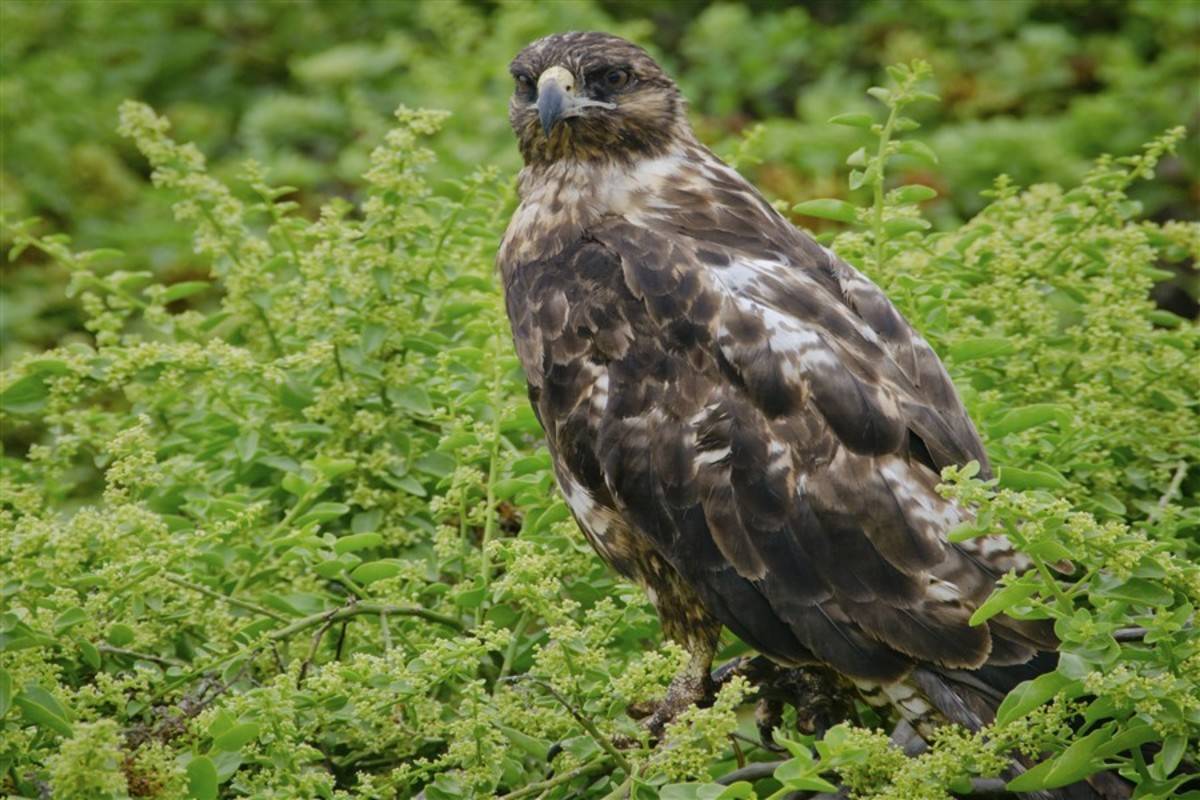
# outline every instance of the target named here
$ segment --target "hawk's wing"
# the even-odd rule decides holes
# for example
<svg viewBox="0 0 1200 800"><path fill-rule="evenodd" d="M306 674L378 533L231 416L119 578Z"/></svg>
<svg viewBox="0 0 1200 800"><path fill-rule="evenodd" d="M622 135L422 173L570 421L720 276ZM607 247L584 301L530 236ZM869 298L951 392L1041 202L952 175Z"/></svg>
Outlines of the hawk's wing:
<svg viewBox="0 0 1200 800"><path fill-rule="evenodd" d="M805 661L814 655L852 677L886 681L902 677L914 659L958 668L1024 660L1042 641L1021 625L1002 620L988 628L968 625L970 614L992 589L996 575L1019 563L1004 539L993 536L960 548L945 541L961 513L935 492L940 467L974 459L988 469L980 442L939 359L872 283L791 227L753 194L743 204L679 203L658 218L610 219L550 265L512 271L509 294L516 335L537 404L569 492L584 492L585 506L603 528L604 514L618 514L679 572L715 616L754 647L778 658Z"/></svg>

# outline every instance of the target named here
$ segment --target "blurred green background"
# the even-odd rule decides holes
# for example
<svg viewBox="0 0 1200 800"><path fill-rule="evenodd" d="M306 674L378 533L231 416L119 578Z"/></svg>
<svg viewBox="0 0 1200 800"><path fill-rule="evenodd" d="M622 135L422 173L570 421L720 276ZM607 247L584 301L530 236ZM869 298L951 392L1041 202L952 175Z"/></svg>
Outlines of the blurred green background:
<svg viewBox="0 0 1200 800"><path fill-rule="evenodd" d="M191 253L186 231L171 220L170 195L139 190L148 167L115 133L117 105L125 98L145 100L172 119L178 139L196 141L219 176L234 177L247 156L265 163L273 181L298 188L293 198L310 214L331 197L352 195L367 158L398 105L449 109L454 115L437 142L439 176L457 176L484 162L514 173L520 164L507 126L508 60L534 37L569 29L603 29L628 36L648 47L682 83L700 136L721 154L739 153L739 164L771 198L794 200L845 194L845 158L862 144L857 131L826 124L827 117L867 103L862 90L881 79L883 66L920 56L934 64L941 104L924 104L924 136L942 160L935 172L904 177L933 184L942 197L929 214L944 227L970 217L983 203L980 193L1002 172L1023 184L1048 180L1070 185L1101 153L1128 153L1172 124L1200 128L1200 3L1189 0L811 0L793 3L692 0L516 2L437 0L343 2L33 2L6 0L0 5L0 102L2 210L8 223L36 214L44 229L67 233L79 248L118 248L142 260L122 267L150 269L171 281L204 276L208 267ZM78 309L64 291L66 276L30 251L1 267L0 334L4 362L80 334ZM1138 197L1150 219L1195 218L1200 197L1200 148L1194 135ZM1163 304L1194 318L1195 273L1184 268L1177 288L1161 287Z"/></svg>

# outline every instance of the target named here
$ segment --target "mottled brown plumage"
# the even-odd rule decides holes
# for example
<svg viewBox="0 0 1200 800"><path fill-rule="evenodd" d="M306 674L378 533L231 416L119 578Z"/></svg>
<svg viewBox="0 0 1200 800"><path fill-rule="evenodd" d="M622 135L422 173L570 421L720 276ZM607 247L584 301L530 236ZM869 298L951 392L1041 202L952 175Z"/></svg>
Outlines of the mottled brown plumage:
<svg viewBox="0 0 1200 800"><path fill-rule="evenodd" d="M1000 535L953 545L945 537L965 513L935 492L941 468L975 460L989 476L987 455L939 358L870 280L790 224L743 178L695 140L676 86L643 50L619 38L594 32L549 36L530 45L511 64L517 83L509 113L526 165L520 176L520 201L498 254L509 316L534 408L545 430L560 486L585 535L608 564L647 589L668 635L690 647L694 664L674 685L659 723L702 692L720 625L780 664L824 664L862 685L896 685L921 664L957 670L1021 663L1054 642L1042 626L1000 618L980 627L967 622L1003 572L1027 565Z"/></svg>

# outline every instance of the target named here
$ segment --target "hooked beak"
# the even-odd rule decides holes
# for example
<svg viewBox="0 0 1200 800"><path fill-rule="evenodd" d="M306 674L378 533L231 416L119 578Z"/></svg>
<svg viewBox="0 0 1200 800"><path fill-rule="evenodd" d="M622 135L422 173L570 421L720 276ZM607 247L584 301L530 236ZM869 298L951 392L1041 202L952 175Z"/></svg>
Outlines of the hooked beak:
<svg viewBox="0 0 1200 800"><path fill-rule="evenodd" d="M553 65L539 76L537 106L539 118L544 134L549 137L552 129L560 120L575 113L580 105L575 95L575 80L573 75L563 67Z"/></svg>

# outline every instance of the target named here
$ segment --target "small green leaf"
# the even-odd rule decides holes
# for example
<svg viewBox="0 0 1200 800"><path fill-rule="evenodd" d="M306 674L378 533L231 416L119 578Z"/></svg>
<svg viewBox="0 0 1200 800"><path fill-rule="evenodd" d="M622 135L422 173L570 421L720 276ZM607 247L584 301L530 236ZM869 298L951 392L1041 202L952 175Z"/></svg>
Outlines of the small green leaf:
<svg viewBox="0 0 1200 800"><path fill-rule="evenodd" d="M1134 722L1133 726L1115 735L1107 742L1098 747L1095 753L1095 757L1103 759L1116 755L1125 751L1140 747L1149 742L1158 740L1160 737L1153 727L1145 723L1138 723Z"/></svg>
<svg viewBox="0 0 1200 800"><path fill-rule="evenodd" d="M921 184L912 184L898 188L891 193L891 199L898 204L910 204L924 202L937 197L938 193L935 189Z"/></svg>
<svg viewBox="0 0 1200 800"><path fill-rule="evenodd" d="M369 584L381 580L393 577L401 572L400 565L392 561L374 561L363 563L352 571L351 576L355 581L364 584Z"/></svg>
<svg viewBox="0 0 1200 800"><path fill-rule="evenodd" d="M78 642L81 659L94 670L99 670L102 665L102 661L100 653L97 647L87 640L81 639Z"/></svg>
<svg viewBox="0 0 1200 800"><path fill-rule="evenodd" d="M176 301L202 292L209 288L211 284L206 281L185 281L173 284L163 293L162 298L164 304Z"/></svg>
<svg viewBox="0 0 1200 800"><path fill-rule="evenodd" d="M1003 726L1014 720L1019 718L1048 701L1069 685L1077 682L1057 672L1049 672L1018 685L1004 698L996 712L995 722L997 726Z"/></svg>
<svg viewBox="0 0 1200 800"><path fill-rule="evenodd" d="M1024 582L1008 585L998 589L991 594L986 601L977 608L970 618L969 625L979 625L997 614L1025 600L1037 590L1037 585L1031 582Z"/></svg>
<svg viewBox="0 0 1200 800"><path fill-rule="evenodd" d="M1155 768L1160 772L1160 780L1164 780L1174 772L1182 760L1188 740L1185 736L1178 734L1169 735L1164 741L1162 750L1155 762Z"/></svg>
<svg viewBox="0 0 1200 800"><path fill-rule="evenodd" d="M860 147L847 158L845 163L849 166L854 167L865 167L867 163L866 147Z"/></svg>
<svg viewBox="0 0 1200 800"><path fill-rule="evenodd" d="M1027 470L1009 466L997 466L997 474L1000 485L1005 488L1018 490L1041 489L1060 489L1069 485L1065 478L1045 468L1038 470Z"/></svg>
<svg viewBox="0 0 1200 800"><path fill-rule="evenodd" d="M927 145L917 140L906 140L899 143L898 152L912 157L932 165L938 163L938 158L935 152Z"/></svg>
<svg viewBox="0 0 1200 800"><path fill-rule="evenodd" d="M1036 765L1012 780L1006 785L1006 789L1011 792L1033 791L1043 788L1043 782L1053 767L1053 759Z"/></svg>
<svg viewBox="0 0 1200 800"><path fill-rule="evenodd" d="M39 687L27 686L24 691L16 695L14 702L22 711L23 715L28 721L62 736L71 736L73 732L72 726L65 717L65 711L59 703L53 697L46 698L50 695Z"/></svg>
<svg viewBox="0 0 1200 800"><path fill-rule="evenodd" d="M1051 422L1057 422L1061 428L1065 428L1073 416L1071 411L1065 406L1054 404L1034 404L1010 410L995 422L987 426L989 434L998 438Z"/></svg>
<svg viewBox="0 0 1200 800"><path fill-rule="evenodd" d="M206 756L199 756L192 759L187 766L188 788L190 796L194 800L216 800L218 792L218 779L216 767L212 760Z"/></svg>
<svg viewBox="0 0 1200 800"><path fill-rule="evenodd" d="M313 522L324 522L342 517L348 513L350 509L346 504L334 502L322 502L316 504L293 522L296 527L302 527Z"/></svg>
<svg viewBox="0 0 1200 800"><path fill-rule="evenodd" d="M252 721L236 725L218 736L214 737L213 745L216 749L226 751L239 751L243 746L257 738L260 732L260 726Z"/></svg>
<svg viewBox="0 0 1200 800"><path fill-rule="evenodd" d="M357 550L365 549L378 546L383 543L383 538L381 534L373 532L354 534L342 537L334 543L334 551L339 555Z"/></svg>
<svg viewBox="0 0 1200 800"><path fill-rule="evenodd" d="M869 129L874 122L873 118L870 114L864 113L845 113L836 115L828 120L829 123L834 124L865 129Z"/></svg>
<svg viewBox="0 0 1200 800"><path fill-rule="evenodd" d="M366 533L376 531L383 517L382 509L377 508L369 511L356 513L352 518L351 525L351 530L355 533Z"/></svg>
<svg viewBox="0 0 1200 800"><path fill-rule="evenodd" d="M356 465L354 459L337 459L326 456L319 456L311 461L313 468L319 473L328 479L332 479L353 470Z"/></svg>
<svg viewBox="0 0 1200 800"><path fill-rule="evenodd" d="M116 647L122 647L132 642L135 637L135 631L129 626L122 623L115 623L109 626L106 638L109 643Z"/></svg>
<svg viewBox="0 0 1200 800"><path fill-rule="evenodd" d="M87 614L81 607L75 606L64 611L57 616L54 622L54 629L57 634L61 634L73 627L87 620Z"/></svg>
<svg viewBox="0 0 1200 800"><path fill-rule="evenodd" d="M929 229L931 225L927 220L916 218L901 217L888 220L884 222L882 227L888 238L894 238L911 233L924 231Z"/></svg>
<svg viewBox="0 0 1200 800"><path fill-rule="evenodd" d="M543 740L535 738L516 729L502 724L497 724L498 729L516 746L531 756L541 761L545 760L549 750L549 743Z"/></svg>
<svg viewBox="0 0 1200 800"><path fill-rule="evenodd" d="M13 696L13 682L11 676L7 671L0 669L0 718L4 717L12 706Z"/></svg>
<svg viewBox="0 0 1200 800"><path fill-rule="evenodd" d="M960 340L950 345L947 355L952 360L960 363L983 358L991 358L1014 353L1017 349L1009 339L994 337L981 337Z"/></svg>
<svg viewBox="0 0 1200 800"><path fill-rule="evenodd" d="M387 387L386 392L387 398L397 407L401 410L420 415L432 414L433 406L428 394L424 389L416 386L408 386L406 387Z"/></svg>
<svg viewBox="0 0 1200 800"><path fill-rule="evenodd" d="M1125 581L1117 582L1110 586L1103 587L1095 592L1098 596L1154 607L1162 607L1171 605L1174 598L1173 593L1163 585L1143 578L1131 578Z"/></svg>
<svg viewBox="0 0 1200 800"><path fill-rule="evenodd" d="M1094 764L1094 753L1101 743L1111 736L1111 726L1106 726L1071 744L1067 749L1054 759L1054 765L1046 775L1043 781L1043 788L1058 788L1081 780L1097 770L1100 764Z"/></svg>
<svg viewBox="0 0 1200 800"><path fill-rule="evenodd" d="M0 410L14 414L24 415L35 414L44 409L49 395L49 391L43 375L37 374L31 374L19 379L0 392Z"/></svg>
<svg viewBox="0 0 1200 800"><path fill-rule="evenodd" d="M390 482L400 489L418 497L424 497L428 494L426 490L419 480L409 475L399 477L391 478Z"/></svg>
<svg viewBox="0 0 1200 800"><path fill-rule="evenodd" d="M811 217L834 220L852 224L857 221L857 207L845 201L828 198L805 201L792 206L792 212Z"/></svg>
<svg viewBox="0 0 1200 800"><path fill-rule="evenodd" d="M304 495L310 489L310 485L298 472L289 472L284 475L280 484L283 489L293 495L298 496Z"/></svg>

